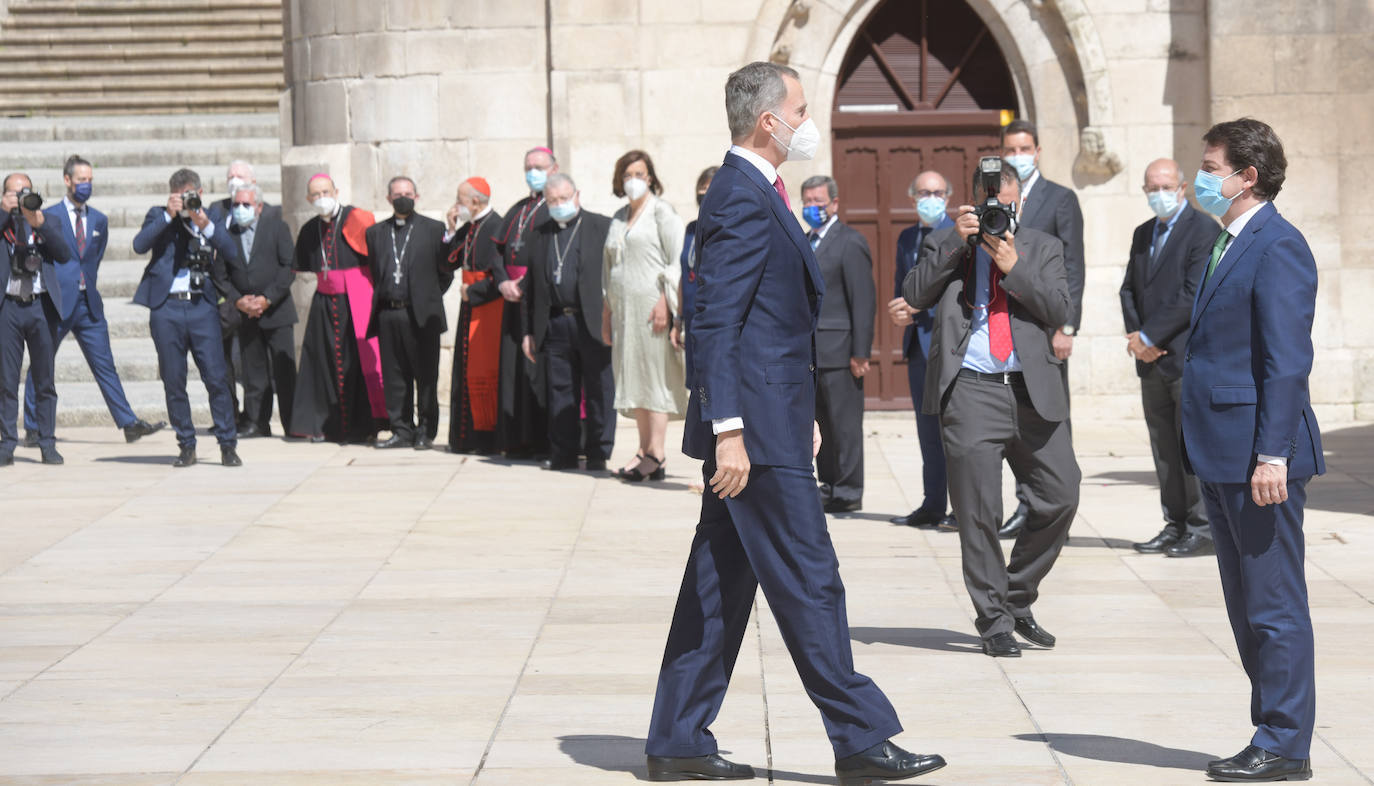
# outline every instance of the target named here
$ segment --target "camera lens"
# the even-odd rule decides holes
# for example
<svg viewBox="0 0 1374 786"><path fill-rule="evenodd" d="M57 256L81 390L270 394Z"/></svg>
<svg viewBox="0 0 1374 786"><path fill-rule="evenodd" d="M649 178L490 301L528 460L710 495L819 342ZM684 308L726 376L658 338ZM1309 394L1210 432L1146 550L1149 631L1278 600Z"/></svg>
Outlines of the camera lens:
<svg viewBox="0 0 1374 786"><path fill-rule="evenodd" d="M984 233L1000 237L1008 232L1010 228L1010 216L1006 211L996 208L987 210L981 217L980 230Z"/></svg>
<svg viewBox="0 0 1374 786"><path fill-rule="evenodd" d="M21 206L25 209L31 211L36 211L41 208L43 200L41 194L26 189L20 196L19 201Z"/></svg>

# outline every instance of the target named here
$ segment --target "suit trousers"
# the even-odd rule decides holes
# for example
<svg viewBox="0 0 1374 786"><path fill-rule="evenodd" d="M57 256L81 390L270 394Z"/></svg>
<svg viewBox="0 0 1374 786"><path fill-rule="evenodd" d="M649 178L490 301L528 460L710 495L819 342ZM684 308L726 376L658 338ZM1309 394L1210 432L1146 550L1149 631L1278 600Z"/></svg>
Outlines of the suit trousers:
<svg viewBox="0 0 1374 786"><path fill-rule="evenodd" d="M901 732L901 727L892 705L871 679L854 671L843 584L814 479L808 469L754 465L746 489L735 498L722 500L707 490L691 548L663 658L646 747L648 755L682 757L708 755L719 750L709 728L724 699L758 588L762 588L806 691L820 712L836 758L856 754ZM716 472L715 460L707 460L702 468L705 481Z"/></svg>
<svg viewBox="0 0 1374 786"><path fill-rule="evenodd" d="M414 439L421 435L433 440L437 434L439 413L437 388L441 332L434 329L422 329L416 322L409 308L390 308L377 311L379 344L385 402L391 433L404 439Z"/></svg>
<svg viewBox="0 0 1374 786"><path fill-rule="evenodd" d="M161 305L150 310L150 331L158 355L159 371L163 383L168 415L181 447L195 447L196 435L187 389L188 368L186 358L190 351L208 395L213 424L213 432L221 446L232 447L237 444L237 432L227 374L218 309L205 297L198 295L189 301L169 298Z"/></svg>
<svg viewBox="0 0 1374 786"><path fill-rule="evenodd" d="M272 396L275 392L283 433L289 433L291 426L291 415L295 389L296 369L294 346L294 325L290 324L267 328L261 326L259 320L245 318L237 331L239 340L242 371L241 379L244 389L243 419L257 425L260 431L266 433L269 429L273 409Z"/></svg>
<svg viewBox="0 0 1374 786"><path fill-rule="evenodd" d="M1251 682L1251 722L1257 728L1251 744L1286 758L1308 759L1315 720L1315 682L1314 641L1304 570L1303 516L1308 478L1288 479L1288 501L1262 507L1254 505L1248 483L1201 483L1214 541L1224 597L1241 662Z"/></svg>
<svg viewBox="0 0 1374 786"><path fill-rule="evenodd" d="M1171 378L1152 367L1141 379L1142 403L1160 491L1161 506L1165 522L1178 533L1190 532L1205 537L1211 537L1198 479L1185 471L1181 433L1181 378Z"/></svg>
<svg viewBox="0 0 1374 786"><path fill-rule="evenodd" d="M41 295L29 303L7 300L0 304L0 417L0 453L12 456L17 444L17 426L21 369L26 346L28 351L35 390L36 429L40 446L49 448L55 445L55 420L57 397L55 382L55 354L60 318L47 297Z"/></svg>
<svg viewBox="0 0 1374 786"><path fill-rule="evenodd" d="M548 388L548 409L551 458L555 461L575 460L580 449L589 461L610 459L615 437L614 378L611 362L611 349L589 334L579 314L559 314L550 318L542 349ZM580 409L584 397L586 404L586 425L582 426ZM585 431L585 445L580 446Z"/></svg>
<svg viewBox="0 0 1374 786"><path fill-rule="evenodd" d="M847 365L841 368L822 368L817 375L816 416L822 438L820 450L816 457L817 475L822 487L822 494L829 501L858 502L862 500L864 484L863 418L864 410L863 379L854 377Z"/></svg>
<svg viewBox="0 0 1374 786"><path fill-rule="evenodd" d="M983 638L1013 631L1015 618L1027 616L1039 593L1039 584L1050 571L1064 545L1078 505L1081 474L1074 455L1068 422L1052 422L1039 417L1023 385L958 377L949 391L941 414L953 514L958 521L965 583L976 613L976 628ZM1015 541L1009 562L1005 561L997 531L1002 519L1002 463L1004 458L1027 493L1030 511L1028 522Z"/></svg>
<svg viewBox="0 0 1374 786"><path fill-rule="evenodd" d="M1030 508L1030 493L1023 481L1018 477L1015 489L1015 496L1018 501L1018 505L1016 511L1019 514L1029 516ZM1068 359L1066 358L1060 367L1064 378L1065 389L1068 390ZM1066 418L1065 422L1071 430L1071 424L1070 420ZM1013 474L1017 471L1013 467Z"/></svg>
<svg viewBox="0 0 1374 786"><path fill-rule="evenodd" d="M67 335L74 335L116 426L123 429L138 420L128 401L113 360L108 325L104 317L96 318L89 308L84 291L78 298L71 315L57 327L56 346L60 345ZM38 418L32 368L25 381L24 426L27 431L38 432Z"/></svg>
<svg viewBox="0 0 1374 786"><path fill-rule="evenodd" d="M907 368L910 391L916 418L917 435L922 458L923 496L920 508L937 512L942 515L946 512L948 504L946 462L940 424L938 415L923 414L925 377L928 362L913 339L914 351L907 358Z"/></svg>

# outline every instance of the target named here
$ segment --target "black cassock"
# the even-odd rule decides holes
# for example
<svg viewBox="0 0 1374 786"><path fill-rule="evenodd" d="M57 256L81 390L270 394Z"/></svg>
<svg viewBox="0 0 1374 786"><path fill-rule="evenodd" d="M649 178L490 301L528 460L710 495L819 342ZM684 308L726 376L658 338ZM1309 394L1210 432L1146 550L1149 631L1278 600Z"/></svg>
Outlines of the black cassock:
<svg viewBox="0 0 1374 786"><path fill-rule="evenodd" d="M499 347L503 309L495 302L503 299L497 287L508 278L493 248L494 237L504 224L501 214L493 210L485 215L460 227L450 241L448 261L467 286L467 298L462 302L454 341L448 443L452 452L469 452L488 453L495 450L495 423L474 423L474 409L480 409L484 403L473 403L474 392L469 389L474 370L469 365L476 363L493 372L497 378L496 399L494 410L499 413ZM471 346L472 341L487 341L487 332L480 324L474 332L473 318L484 305L494 310L496 323L492 345ZM475 397L482 399L485 395L478 390ZM488 426L479 430L478 425Z"/></svg>
<svg viewBox="0 0 1374 786"><path fill-rule="evenodd" d="M363 231L374 222L371 213L345 205L332 222L314 216L301 228L296 245L295 270L317 274L317 290L312 299L302 343L290 432L293 436L322 438L341 443L362 443L374 437L385 414L376 339L364 338L372 300L372 284L365 249Z"/></svg>
<svg viewBox="0 0 1374 786"><path fill-rule="evenodd" d="M522 314L523 304L506 301L504 309L500 354L500 398L496 436L496 449L510 455L530 457L546 453L548 449L548 426L545 405L545 377L542 365L529 363L524 356L522 346L524 320ZM501 265L509 279L519 279L525 272L515 261L524 246L532 226L548 218L542 195L521 199L507 212L503 226L494 234L493 265Z"/></svg>

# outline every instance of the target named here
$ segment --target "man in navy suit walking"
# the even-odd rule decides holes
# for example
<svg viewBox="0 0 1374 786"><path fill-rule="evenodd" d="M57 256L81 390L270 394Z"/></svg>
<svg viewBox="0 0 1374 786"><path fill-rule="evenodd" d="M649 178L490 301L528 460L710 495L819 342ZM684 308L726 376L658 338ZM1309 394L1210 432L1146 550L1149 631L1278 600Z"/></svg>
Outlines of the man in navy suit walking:
<svg viewBox="0 0 1374 786"><path fill-rule="evenodd" d="M1234 757L1209 763L1206 774L1221 781L1304 780L1311 777L1309 750L1315 722L1314 646L1304 570L1303 512L1308 481L1325 470L1318 425L1309 400L1308 379L1313 362L1312 329L1318 277L1314 258L1302 234L1278 213L1271 201L1282 188L1287 163L1281 142L1269 125L1245 118L1215 125L1204 135L1205 151L1193 185L1200 207L1221 218L1224 229L1217 234L1192 313L1190 335L1185 352L1181 400L1184 453L1201 484L1213 537L1227 609L1242 663L1252 684L1251 721L1257 728L1250 745Z"/></svg>
<svg viewBox="0 0 1374 786"><path fill-rule="evenodd" d="M181 448L174 467L189 467L197 462L195 429L186 388L188 351L192 354L208 394L216 438L220 444L222 464L239 467L242 463L236 452L237 434L227 375L218 308L219 293L214 279L226 277L224 259L237 253L227 231L218 231L201 204L202 190L198 173L182 168L171 175L167 203L150 208L132 246L136 254L152 253L133 301L150 309L150 331L158 354L159 370L164 386L169 417Z"/></svg>
<svg viewBox="0 0 1374 786"><path fill-rule="evenodd" d="M57 395L54 378L54 362L59 305L62 301L62 284L55 269L69 265L72 257L60 230L39 209L42 197L32 191L31 179L21 172L5 176L0 204L0 266L0 285L4 288L0 302L0 466L11 466L17 441L18 394L20 371L26 346L34 373L38 404L38 443L43 464L63 464L63 458L55 448L54 426Z"/></svg>
<svg viewBox="0 0 1374 786"><path fill-rule="evenodd" d="M955 226L947 211L953 190L947 178L935 171L924 171L917 175L909 189L909 195L918 214L918 223L903 230L898 236L893 299L888 303L889 316L897 327L904 327L903 354L907 361L909 388L915 414L923 467L923 502L908 515L892 518L892 522L920 528L936 528L944 532L955 532L959 528L953 516L946 514L948 499L946 465L938 415L923 413L924 389L932 333L934 329L936 308L918 310L911 307L901 293L908 273L916 266L925 239L934 231Z"/></svg>
<svg viewBox="0 0 1374 786"><path fill-rule="evenodd" d="M117 373L112 355L108 325L104 317L103 301L97 287L97 277L108 239L108 222L105 215L87 204L92 194L93 170L90 162L74 154L65 161L63 172L67 192L63 200L44 209L45 218L61 230L77 264L56 266L63 296L59 308L60 323L56 335L56 347L69 333L75 336L116 426L123 430L127 442L131 443L166 426L165 422L150 424L138 418L130 406ZM38 445L39 421L33 376L31 368L26 380L24 405L25 445L31 447Z"/></svg>
<svg viewBox="0 0 1374 786"><path fill-rule="evenodd" d="M724 93L733 144L702 203L697 230L697 298L688 338L693 361L687 377L691 393L684 435L684 453L704 460L703 475L707 489L665 649L646 747L650 781L748 779L754 770L722 759L709 728L722 704L758 587L762 588L809 696L819 709L836 758L836 771L843 784L911 778L945 765L940 756L907 753L888 740L902 729L890 702L870 679L854 671L842 583L811 465L817 448L815 333L824 284L815 255L792 215L777 167L785 161L812 158L820 140L794 69L757 61L731 74Z"/></svg>

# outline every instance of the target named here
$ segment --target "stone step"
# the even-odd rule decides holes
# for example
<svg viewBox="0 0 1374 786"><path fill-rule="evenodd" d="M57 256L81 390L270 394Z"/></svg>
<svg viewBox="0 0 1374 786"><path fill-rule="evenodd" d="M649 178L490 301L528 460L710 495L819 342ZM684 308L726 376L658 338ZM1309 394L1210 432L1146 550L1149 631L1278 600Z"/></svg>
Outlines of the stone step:
<svg viewBox="0 0 1374 786"><path fill-rule="evenodd" d="M246 114L156 115L135 116L121 115L105 116L88 113L84 116L58 120L48 117L12 118L0 125L0 142L37 141L83 141L113 139L131 140L196 139L229 139L251 137L277 139L280 121L278 112Z"/></svg>
<svg viewBox="0 0 1374 786"><path fill-rule="evenodd" d="M6 41L4 46L0 46L0 63L17 63L6 70L12 73L24 73L13 69L24 68L38 60L66 61L85 60L96 63L114 63L148 61L167 67L167 61L186 61L186 66L199 70L209 63L220 68L230 68L240 60L267 57L282 58L282 43L278 38L248 41L205 41L193 46L184 43L147 41L128 46L117 46L113 44L76 46L61 43L37 45L21 41Z"/></svg>
<svg viewBox="0 0 1374 786"><path fill-rule="evenodd" d="M154 344L150 337L111 339L111 352L122 383L154 381L159 381L157 356ZM93 377L78 344L73 337L63 340L56 357L55 376L59 387L64 383L93 382ZM199 377L194 362L190 362L188 369L191 379L199 381Z"/></svg>
<svg viewBox="0 0 1374 786"><path fill-rule="evenodd" d="M54 115L81 115L96 111L106 114L133 114L181 112L259 112L276 110L279 106L280 90L226 91L203 94L170 95L159 93L128 93L101 97L97 100L87 96L53 96L11 95L4 92L4 86L0 82L0 116L37 114Z"/></svg>
<svg viewBox="0 0 1374 786"><path fill-rule="evenodd" d="M25 12L12 14L3 22L5 39L24 39L30 32L54 30L109 31L116 30L141 31L173 26L183 29L200 27L212 23L216 26L223 26L275 28L279 33L282 25L282 8L270 9L246 8L190 7L179 5L161 5L142 8L130 6L113 13L93 13L82 9L52 10L45 13L34 13L21 4L14 7Z"/></svg>
<svg viewBox="0 0 1374 786"><path fill-rule="evenodd" d="M57 424L59 430L64 427L96 426L115 427L98 386L94 381L58 383ZM134 381L122 380L122 385L131 406L137 416L150 422L165 421L167 417L164 391L161 381ZM202 430L210 425L211 417L207 392L198 379L188 379L187 392L195 425ZM163 439L171 446L175 441L169 429L148 439ZM211 437L206 445L214 445Z"/></svg>
<svg viewBox="0 0 1374 786"><path fill-rule="evenodd" d="M150 94L165 93L169 96L176 96L184 92L273 90L279 91L285 87L283 77L279 69L274 72L222 74L211 71L170 76L164 73L140 75L116 75L92 79L76 79L62 75L3 80L0 84L10 94L41 94L50 99L54 97L83 97L97 100L106 96L134 92Z"/></svg>
<svg viewBox="0 0 1374 786"><path fill-rule="evenodd" d="M34 80L89 80L105 82L118 77L137 76L156 76L165 81L172 79L164 62L151 60L138 60L134 61L81 59L77 60L47 60L26 64L23 75ZM283 73L281 58L268 56L249 58L225 56L223 64L216 60L199 60L197 64L178 71L176 78L197 77L229 71L236 75L270 74L280 81Z"/></svg>
<svg viewBox="0 0 1374 786"><path fill-rule="evenodd" d="M107 29L83 27L77 29L21 31L5 30L4 41L7 49L13 43L35 51L42 51L56 47L61 48L107 45L122 48L131 48L154 43L181 45L184 55L195 57L200 44L222 42L244 43L257 42L274 42L280 50L282 43L282 25L248 27L235 25L223 26L199 18L193 24L170 27L151 27L142 29L118 28Z"/></svg>
<svg viewBox="0 0 1374 786"><path fill-rule="evenodd" d="M82 155L100 167L126 166L130 167L167 168L167 174L191 161L214 165L221 170L235 159L270 161L279 160L281 143L275 138L241 138L237 139L168 139L150 145L147 140L92 140L81 145ZM73 147L68 141L29 142L20 146L12 146L0 153L0 166L23 169L60 168Z"/></svg>
<svg viewBox="0 0 1374 786"><path fill-rule="evenodd" d="M282 4L280 0L23 0L10 3L9 12L14 18L31 14L42 15L73 13L94 15L111 14L164 14L182 11L202 14L227 10L239 10L280 11Z"/></svg>

